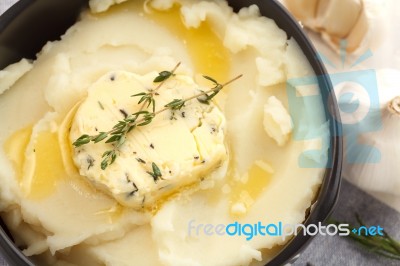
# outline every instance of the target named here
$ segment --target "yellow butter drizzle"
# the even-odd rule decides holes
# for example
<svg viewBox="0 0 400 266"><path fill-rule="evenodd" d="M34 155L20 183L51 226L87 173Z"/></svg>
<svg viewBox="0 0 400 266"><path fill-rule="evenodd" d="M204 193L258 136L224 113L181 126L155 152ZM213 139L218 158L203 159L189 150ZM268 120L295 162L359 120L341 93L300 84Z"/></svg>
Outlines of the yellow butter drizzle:
<svg viewBox="0 0 400 266"><path fill-rule="evenodd" d="M9 137L5 143L4 148L6 154L8 158L12 163L14 167L18 181L21 181L22 177L22 171L25 160L25 151L30 139L32 132L32 126L28 126L15 132Z"/></svg>
<svg viewBox="0 0 400 266"><path fill-rule="evenodd" d="M195 68L193 73L208 75L221 82L227 81L230 75L231 55L229 51L224 47L223 42L213 31L211 23L206 20L197 28L186 28L183 22L179 4L175 4L171 9L161 11L149 8L149 12L144 10L144 1L129 1L124 3L113 6L106 12L94 15L99 18L118 12L130 12L142 15L146 18L152 21L159 26L164 28L184 44ZM164 41L160 39L160 44Z"/></svg>
<svg viewBox="0 0 400 266"><path fill-rule="evenodd" d="M32 136L32 125L15 132L5 143L5 151L7 156L13 164L16 174L17 179L27 196L32 199L39 199L50 195L54 190L58 179L63 176L63 165L61 159L60 151L58 143L57 134L49 131L43 131L37 134L35 138L35 143L33 149L27 150ZM33 169L33 171L24 171L25 164L33 161L27 162L26 158L26 154L33 155L35 164L33 168L29 167L29 169ZM26 172L31 172L29 180L25 178ZM25 186L28 181L29 185ZM30 189L24 189L26 187Z"/></svg>
<svg viewBox="0 0 400 266"><path fill-rule="evenodd" d="M73 157L72 146L69 137L69 130L71 126L72 121L81 103L82 102L75 103L75 105L66 116L60 126L58 133L58 138L59 146L61 151L62 161L64 167L65 175L68 176L70 184L82 195L85 195L88 199L95 198L98 193L104 194L103 192L99 191L87 182L85 177L80 175L78 170L73 161ZM95 215L105 215L110 223L113 223L123 215L123 208L116 200L114 204L108 208L95 213Z"/></svg>
<svg viewBox="0 0 400 266"><path fill-rule="evenodd" d="M257 160L252 164L250 168L240 180L234 180L238 178L233 177L232 171L230 171L231 186L230 199L230 207L238 203L242 203L248 211L255 201L268 186L271 183L273 175L273 171L272 167L265 162L260 160ZM232 211L231 214L236 215Z"/></svg>
<svg viewBox="0 0 400 266"><path fill-rule="evenodd" d="M69 139L69 128L72 120L79 105L79 102L66 116L56 131L44 130L32 135L32 125L17 131L7 140L4 147L7 156L13 164L16 173L16 177L20 184L22 191L26 193L26 197L31 200L42 200L47 198L56 192L58 186L72 186L76 192L89 200L95 200L100 197L104 197L104 193L96 189L87 182L84 177L80 175L72 160L72 151ZM115 202L109 206L111 207L93 214L105 217L109 223L113 223L123 215L123 209L121 205ZM29 144L33 137L35 138L33 148ZM27 155L35 157L27 161ZM33 164L28 166L25 164Z"/></svg>
<svg viewBox="0 0 400 266"><path fill-rule="evenodd" d="M147 16L161 26L166 28L174 35L184 43L194 64L197 73L208 75L222 82L228 79L230 68L230 55L227 49L223 45L222 40L213 32L209 22L205 21L197 28L187 28L182 21L180 11L178 6L174 6L173 8L167 11L154 11Z"/></svg>
<svg viewBox="0 0 400 266"><path fill-rule="evenodd" d="M55 191L57 182L65 176L63 170L64 166L61 157L61 151L58 144L58 137L56 132L42 131L37 135L34 152L36 159L34 174L30 186L29 197L33 199L40 199L49 195Z"/></svg>

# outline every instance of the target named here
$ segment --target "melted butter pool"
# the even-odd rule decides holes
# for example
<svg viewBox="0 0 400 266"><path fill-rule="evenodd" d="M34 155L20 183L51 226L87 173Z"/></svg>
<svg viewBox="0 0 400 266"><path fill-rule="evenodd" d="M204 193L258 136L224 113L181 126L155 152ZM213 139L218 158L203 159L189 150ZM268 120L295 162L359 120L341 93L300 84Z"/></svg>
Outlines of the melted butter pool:
<svg viewBox="0 0 400 266"><path fill-rule="evenodd" d="M34 150L36 161L34 173L31 182L29 197L35 199L43 198L49 195L55 191L57 182L65 176L64 168L61 156L61 151L59 147L57 133L53 133L48 131L44 131L39 133L36 139L35 150Z"/></svg>
<svg viewBox="0 0 400 266"><path fill-rule="evenodd" d="M118 5L113 6L106 12L93 15L99 18L120 12L132 12L150 20L154 23L170 32L173 36L184 44L195 68L193 73L211 76L217 80L223 82L228 80L231 67L231 54L223 45L223 41L216 35L212 29L212 25L206 21L201 23L198 28L186 28L182 20L179 6L177 5L170 9L165 11L159 11L148 7L148 13L144 9L144 1L129 1Z"/></svg>
<svg viewBox="0 0 400 266"><path fill-rule="evenodd" d="M17 181L19 182L22 192L26 193L27 199L37 202L49 201L61 187L63 191L70 191L72 197L81 198L87 200L103 202L105 195L86 182L84 178L79 173L72 161L70 146L68 140L68 130L73 116L79 103L67 115L57 131L44 130L32 135L32 125L19 130L9 137L5 143L4 148L7 156L11 161L15 169ZM105 201L110 203L103 209L90 214L94 216L104 217L110 224L115 222L123 215L123 209L121 205L111 200ZM29 144L33 136L35 139L32 151ZM34 155L34 159L26 159Z"/></svg>
<svg viewBox="0 0 400 266"><path fill-rule="evenodd" d="M31 199L42 199L52 194L56 187L58 181L65 176L63 163L61 156L61 151L59 147L58 138L57 134L49 131L42 131L36 136L33 150L27 150L32 134L32 127L29 126L14 133L5 143L5 151L8 158L12 161L16 174L16 176L22 188L27 188L27 196ZM34 165L26 165L26 163L30 164L26 159L26 155L28 155L33 153L34 159ZM25 177L27 173L32 172L28 181ZM27 181L30 184L27 186Z"/></svg>
<svg viewBox="0 0 400 266"><path fill-rule="evenodd" d="M230 67L230 55L226 48L224 47L222 42L212 30L208 22L204 22L197 28L193 28L187 29L182 21L180 12L178 7L176 6L168 11L156 11L155 12L145 15L158 24L164 27L178 38L181 39L188 51L193 61L197 73L213 76L217 80L226 81L228 78Z"/></svg>
<svg viewBox="0 0 400 266"><path fill-rule="evenodd" d="M241 214L245 214L253 204L255 200L259 197L264 190L268 188L273 178L273 174L274 172L271 166L265 162L260 160L256 160L252 165L248 171L238 180L237 179L232 172L229 176L231 187L230 197L230 201L231 215L236 216ZM245 209L242 213L234 211L236 204L241 204Z"/></svg>
<svg viewBox="0 0 400 266"><path fill-rule="evenodd" d="M32 132L32 126L28 126L28 127L21 129L17 131L9 137L9 139L5 142L4 147L5 153L12 163L14 167L18 181L20 182L22 177L22 171L25 160L25 151L30 139Z"/></svg>

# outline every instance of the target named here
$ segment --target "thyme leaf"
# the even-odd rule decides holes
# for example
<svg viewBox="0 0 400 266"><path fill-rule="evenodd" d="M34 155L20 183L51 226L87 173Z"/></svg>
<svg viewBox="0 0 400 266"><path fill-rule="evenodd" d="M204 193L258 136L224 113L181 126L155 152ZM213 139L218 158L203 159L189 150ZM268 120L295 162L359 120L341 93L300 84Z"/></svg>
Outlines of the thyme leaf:
<svg viewBox="0 0 400 266"><path fill-rule="evenodd" d="M218 85L218 82L214 79L208 76L204 75L203 74L203 78L204 78L211 81L216 85Z"/></svg>
<svg viewBox="0 0 400 266"><path fill-rule="evenodd" d="M131 96L132 97L140 97L138 104L142 104L140 110L143 110L144 108L148 108L152 105L152 110L154 114L156 106L156 102L153 96L158 95L156 90L160 89L166 80L175 75L174 73L180 65L180 61L174 68L173 70L169 71L164 71L160 72L158 76L152 81L155 83L161 83L154 89L149 91L148 93L144 92L138 93Z"/></svg>
<svg viewBox="0 0 400 266"><path fill-rule="evenodd" d="M153 80L154 83L158 83L164 81L174 75L173 72L167 71L164 71L160 72L158 76Z"/></svg>
<svg viewBox="0 0 400 266"><path fill-rule="evenodd" d="M174 99L174 100L164 106L174 111L175 110L179 110L184 107L185 103L186 102L182 99Z"/></svg>
<svg viewBox="0 0 400 266"><path fill-rule="evenodd" d="M96 136L95 137L92 141L95 143L97 143L105 139L106 137L107 139L107 132L101 132Z"/></svg>
<svg viewBox="0 0 400 266"><path fill-rule="evenodd" d="M148 171L146 172L153 177L154 182L156 182L160 179L162 178L162 174L158 166L153 162L152 163L152 172Z"/></svg>
<svg viewBox="0 0 400 266"><path fill-rule="evenodd" d="M200 103L205 104L210 104L210 102L219 92L224 86L224 85L219 83L214 79L208 76L203 75L203 79L204 78L213 82L215 86L213 87L212 91L208 93L203 91L203 94L198 97L197 99Z"/></svg>
<svg viewBox="0 0 400 266"><path fill-rule="evenodd" d="M79 147L88 143L92 140L92 137L86 134L85 134L81 136L72 144L76 147Z"/></svg>
<svg viewBox="0 0 400 266"><path fill-rule="evenodd" d="M117 156L115 148L114 150L107 151L103 153L102 157L103 159L101 163L101 169L104 170L115 161Z"/></svg>

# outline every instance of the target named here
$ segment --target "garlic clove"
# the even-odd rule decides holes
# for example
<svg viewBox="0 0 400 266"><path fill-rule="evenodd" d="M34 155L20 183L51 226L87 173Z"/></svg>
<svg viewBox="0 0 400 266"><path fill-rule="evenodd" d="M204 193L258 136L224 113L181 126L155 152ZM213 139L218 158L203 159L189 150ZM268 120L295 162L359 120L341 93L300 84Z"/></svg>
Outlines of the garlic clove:
<svg viewBox="0 0 400 266"><path fill-rule="evenodd" d="M286 0L285 2L286 6L292 13L295 17L303 22L303 23L308 24L312 24L315 17L316 17L316 13L319 0Z"/></svg>
<svg viewBox="0 0 400 266"><path fill-rule="evenodd" d="M344 40L346 41L345 47L347 52L352 53L358 49L367 45L368 39L367 37L369 28L369 22L367 17L366 12L361 12L359 17L347 36L341 37L330 34L326 31L321 32L322 37L327 43L330 46L334 49L338 49L341 45L341 41Z"/></svg>
<svg viewBox="0 0 400 266"><path fill-rule="evenodd" d="M388 106L388 110L394 115L400 116L400 96L398 96L393 99L393 100L389 102ZM400 95L400 92L399 93Z"/></svg>
<svg viewBox="0 0 400 266"><path fill-rule="evenodd" d="M363 10L363 6L361 0L321 0L318 6L316 22L316 28L321 31L329 33L329 35L333 36L337 38L346 38L350 33L352 29L356 23L359 17Z"/></svg>
<svg viewBox="0 0 400 266"><path fill-rule="evenodd" d="M317 1L297 0L285 0L285 4L289 11L308 28L321 34L322 39L334 50L339 51L341 47L341 41L346 39L346 48L347 52L362 52L369 44L371 32L371 22L366 10L366 6L363 0L321 0Z"/></svg>
<svg viewBox="0 0 400 266"><path fill-rule="evenodd" d="M379 99L379 105L371 105L371 101L376 99L369 99L363 96L355 90L356 97L359 102L360 107L351 115L355 117L360 118L357 123L349 124L343 123L344 127L345 152L343 166L343 176L352 183L369 192L390 194L400 197L400 166L399 162L400 154L400 143L399 139L400 127L400 70L385 69L376 71ZM335 89L341 109L348 104L354 104L354 101L344 102L340 102L342 93L347 93L346 86L342 86L341 88ZM368 114L364 119L364 115L366 109Z"/></svg>
<svg viewBox="0 0 400 266"><path fill-rule="evenodd" d="M400 131L400 117L395 117L385 112L382 116L382 122L383 126L381 130L373 133L363 133L356 136L347 134L345 144L348 145L345 159L349 159L349 156L356 157L351 160L363 160L365 163L358 163L350 164L345 162L343 170L343 176L351 182L366 191L383 193L400 196L400 167L398 159L400 156L400 144L398 141L398 134Z"/></svg>
<svg viewBox="0 0 400 266"><path fill-rule="evenodd" d="M356 23L350 32L350 34L346 37L347 43L346 49L348 52L352 52L356 51L359 47L367 46L368 39L369 21L366 12L361 12ZM338 47L340 46L340 42L335 42Z"/></svg>

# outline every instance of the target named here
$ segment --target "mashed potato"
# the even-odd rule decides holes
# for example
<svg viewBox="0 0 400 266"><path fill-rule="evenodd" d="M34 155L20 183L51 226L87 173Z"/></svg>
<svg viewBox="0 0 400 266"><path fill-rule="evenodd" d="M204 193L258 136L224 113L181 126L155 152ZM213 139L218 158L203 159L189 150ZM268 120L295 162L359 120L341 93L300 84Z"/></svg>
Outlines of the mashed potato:
<svg viewBox="0 0 400 266"><path fill-rule="evenodd" d="M304 168L298 163L302 157L324 167L328 147L322 143L328 136L321 99L296 106L296 118L290 113L287 92L296 88L287 86L287 79L310 76L314 74L307 60L295 41L287 36L272 20L260 16L256 5L245 8L236 13L223 1L167 0L141 1L101 1L91 0L91 10L83 12L80 20L58 41L46 44L34 62L23 60L0 72L0 103L0 119L2 123L0 134L0 207L3 219L23 252L42 265L251 265L269 261L289 239L275 236L255 236L250 240L244 236L223 234L215 226L236 223L302 223L322 180L324 168ZM145 130L132 132L132 139L107 171L101 171L99 161L105 144L99 148L76 149L71 143L80 135L103 125L106 131L119 114L113 106L126 105L128 112L134 112L129 95L151 88L153 79L159 72L173 69L178 62L182 62L175 75L159 93L168 96L164 103L213 85L201 76L207 75L223 83L238 75L243 77L224 88L207 108L194 101L178 119L161 118ZM174 186L168 193L158 193L164 183L149 179L150 160L159 164L167 186ZM138 160L136 153L154 145L149 136L164 150L144 152L147 160ZM108 84L110 75L124 80L112 89ZM294 131L312 137L305 141L294 139ZM138 196L132 201L125 200L126 193ZM179 83L190 88L193 92L179 88ZM144 196L154 199L147 203ZM211 226L217 231L210 235Z"/></svg>

